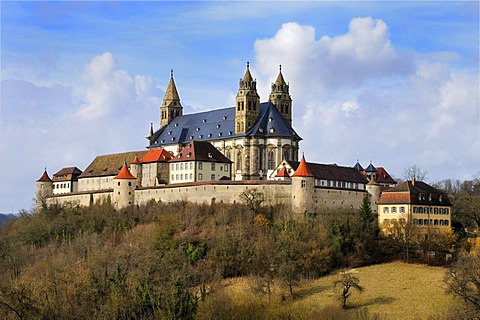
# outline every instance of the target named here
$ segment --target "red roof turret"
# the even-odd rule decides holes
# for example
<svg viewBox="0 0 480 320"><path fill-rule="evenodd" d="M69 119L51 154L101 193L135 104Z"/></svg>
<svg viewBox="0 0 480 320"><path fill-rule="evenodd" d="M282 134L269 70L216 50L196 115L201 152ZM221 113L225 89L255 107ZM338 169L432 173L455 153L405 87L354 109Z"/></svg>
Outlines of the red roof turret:
<svg viewBox="0 0 480 320"><path fill-rule="evenodd" d="M126 164L124 164L120 171L114 179L136 179L136 177L132 175Z"/></svg>
<svg viewBox="0 0 480 320"><path fill-rule="evenodd" d="M300 163L297 169L292 176L293 177L314 177L314 176L310 170L305 160L304 156L303 155Z"/></svg>
<svg viewBox="0 0 480 320"><path fill-rule="evenodd" d="M278 173L277 173L275 177L284 178L290 178L290 177L285 166L283 166L281 170L280 169Z"/></svg>
<svg viewBox="0 0 480 320"><path fill-rule="evenodd" d="M42 176L36 181L38 182L52 182L52 181L48 175L46 168L45 169Z"/></svg>
<svg viewBox="0 0 480 320"><path fill-rule="evenodd" d="M137 156L135 156L134 161L133 159L132 164L140 164L141 163Z"/></svg>

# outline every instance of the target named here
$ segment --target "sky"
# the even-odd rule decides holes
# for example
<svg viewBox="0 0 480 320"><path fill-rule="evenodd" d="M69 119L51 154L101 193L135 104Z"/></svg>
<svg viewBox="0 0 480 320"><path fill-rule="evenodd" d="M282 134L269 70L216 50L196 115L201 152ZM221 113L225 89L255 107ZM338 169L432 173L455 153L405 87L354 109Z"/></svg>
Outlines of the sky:
<svg viewBox="0 0 480 320"><path fill-rule="evenodd" d="M267 101L271 83L275 81L280 64L293 100L293 127L303 139L300 149L307 161L352 166L359 160L363 166L382 166L395 177L401 178L405 168L415 165L427 172L427 183L448 179L470 179L480 171L479 1L299 1L225 2L221 1L75 2L27 2L1 1L1 73L0 152L2 175L0 183L0 212L7 213L32 209L36 182L46 167L50 176L64 167L75 166L83 170L97 155L145 149L151 122L158 129L160 118L159 109L172 69L185 114L233 106L239 80L243 75L248 61L262 101Z"/></svg>

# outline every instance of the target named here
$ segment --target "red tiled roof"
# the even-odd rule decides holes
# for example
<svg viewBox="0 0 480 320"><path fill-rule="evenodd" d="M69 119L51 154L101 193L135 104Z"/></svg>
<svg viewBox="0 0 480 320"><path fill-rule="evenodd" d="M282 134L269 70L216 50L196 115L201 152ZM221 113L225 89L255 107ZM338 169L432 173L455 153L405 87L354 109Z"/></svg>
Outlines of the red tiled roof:
<svg viewBox="0 0 480 320"><path fill-rule="evenodd" d="M136 179L136 177L132 175L128 168L126 164L124 164L120 171L114 179Z"/></svg>
<svg viewBox="0 0 480 320"><path fill-rule="evenodd" d="M278 173L277 173L275 177L281 177L288 178L290 177L285 166L283 166L281 170L280 169Z"/></svg>
<svg viewBox="0 0 480 320"><path fill-rule="evenodd" d="M198 161L209 162L232 163L232 161L227 158L217 149L209 142L203 141L190 141L181 151L181 152L171 159L170 162Z"/></svg>
<svg viewBox="0 0 480 320"><path fill-rule="evenodd" d="M172 154L162 148L158 148L156 149L152 149L147 152L140 160L141 163L162 162L166 162L173 158Z"/></svg>
<svg viewBox="0 0 480 320"><path fill-rule="evenodd" d="M133 159L132 164L140 164L141 163L137 156L135 156L134 161Z"/></svg>
<svg viewBox="0 0 480 320"><path fill-rule="evenodd" d="M394 187L383 191L378 203L381 204L401 203L408 204L433 205L451 206L452 205L446 193L431 186L421 181L405 181Z"/></svg>
<svg viewBox="0 0 480 320"><path fill-rule="evenodd" d="M45 170L47 169L45 169L42 176L36 181L39 182L52 182L52 181L48 175L47 171Z"/></svg>
<svg viewBox="0 0 480 320"><path fill-rule="evenodd" d="M389 174L383 167L376 167L377 171L377 173L376 182L386 184L395 184L397 183Z"/></svg>
<svg viewBox="0 0 480 320"><path fill-rule="evenodd" d="M310 170L305 160L304 156L302 156L302 158L298 167L292 176L293 177L314 177L314 176Z"/></svg>

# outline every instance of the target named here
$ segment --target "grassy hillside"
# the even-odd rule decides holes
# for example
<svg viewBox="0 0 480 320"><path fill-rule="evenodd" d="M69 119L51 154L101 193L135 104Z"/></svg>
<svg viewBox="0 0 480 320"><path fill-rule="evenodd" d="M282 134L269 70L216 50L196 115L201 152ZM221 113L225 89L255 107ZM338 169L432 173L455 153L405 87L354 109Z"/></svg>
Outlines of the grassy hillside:
<svg viewBox="0 0 480 320"><path fill-rule="evenodd" d="M276 286L269 303L267 295L261 296L252 292L255 285L255 279L251 278L234 279L225 283L228 295L239 304L243 303L260 306L265 305L263 312L272 315L289 314L297 316L318 314L318 309L327 308L322 315L333 315L329 318L334 319L336 315L348 318L366 314L383 319L437 319L445 316L449 308L454 301L452 296L446 294L443 279L445 272L444 268L398 262L384 264L365 267L356 269L355 276L360 279L360 283L365 289L364 293L353 292L348 301L349 308L341 311L339 299L340 288L334 289L332 283L340 276L336 274L328 275L317 280L305 281L296 291L296 300L281 302L281 297L287 294L286 290Z"/></svg>

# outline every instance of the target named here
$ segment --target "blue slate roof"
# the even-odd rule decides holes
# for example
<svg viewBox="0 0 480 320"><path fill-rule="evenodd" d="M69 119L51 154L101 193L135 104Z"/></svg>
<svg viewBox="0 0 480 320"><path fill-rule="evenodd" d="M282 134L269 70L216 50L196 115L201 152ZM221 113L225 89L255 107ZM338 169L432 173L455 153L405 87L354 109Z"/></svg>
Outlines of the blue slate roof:
<svg viewBox="0 0 480 320"><path fill-rule="evenodd" d="M260 116L250 130L245 133L235 134L235 107L220 109L204 112L184 115L176 117L167 125L162 127L151 135L149 148L158 147L171 144L185 144L193 140L198 141L209 141L249 136L254 137L288 137L298 141L302 140L273 104L269 102L260 103Z"/></svg>
<svg viewBox="0 0 480 320"><path fill-rule="evenodd" d="M377 172L377 170L373 165L371 162L369 165L365 170L367 172Z"/></svg>

